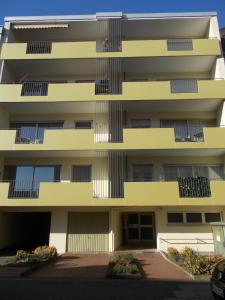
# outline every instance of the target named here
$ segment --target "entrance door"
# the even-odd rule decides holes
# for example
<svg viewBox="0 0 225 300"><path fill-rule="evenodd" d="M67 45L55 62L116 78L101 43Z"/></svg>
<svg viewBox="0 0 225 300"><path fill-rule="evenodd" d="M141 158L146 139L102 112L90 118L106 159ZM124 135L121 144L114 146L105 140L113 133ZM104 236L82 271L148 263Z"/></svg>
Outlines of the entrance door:
<svg viewBox="0 0 225 300"><path fill-rule="evenodd" d="M147 244L150 246L155 246L155 226L154 213L130 213L126 214L124 219L125 235L125 240L126 244L131 244L131 243L140 245Z"/></svg>

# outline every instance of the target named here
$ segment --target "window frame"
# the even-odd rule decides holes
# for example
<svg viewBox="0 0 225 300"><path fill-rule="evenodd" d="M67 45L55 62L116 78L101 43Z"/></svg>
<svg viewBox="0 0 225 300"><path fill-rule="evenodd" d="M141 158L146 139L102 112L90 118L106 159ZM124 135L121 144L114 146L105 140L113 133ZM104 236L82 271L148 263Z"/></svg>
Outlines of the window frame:
<svg viewBox="0 0 225 300"><path fill-rule="evenodd" d="M181 212L167 211L167 225L177 225L175 226L184 225L197 225L195 226L204 225L208 225L212 222L207 222L206 219L206 214L219 214L220 218L220 221L215 221L217 222L221 222L223 220L222 213L221 211L203 212L195 212L197 211L189 212ZM170 213L175 213L173 214L179 213L183 214L183 222L169 222L168 218L168 214L172 214ZM187 214L191 214L192 213L197 213L201 214L201 216L202 222L187 222Z"/></svg>
<svg viewBox="0 0 225 300"><path fill-rule="evenodd" d="M75 129L80 130L88 130L93 129L93 120L76 120L75 119L74 124ZM82 127L78 128L77 129L76 124L80 122L81 124L82 122L85 123L85 122L88 123L89 122L91 126L90 127L90 128L83 127L81 128Z"/></svg>

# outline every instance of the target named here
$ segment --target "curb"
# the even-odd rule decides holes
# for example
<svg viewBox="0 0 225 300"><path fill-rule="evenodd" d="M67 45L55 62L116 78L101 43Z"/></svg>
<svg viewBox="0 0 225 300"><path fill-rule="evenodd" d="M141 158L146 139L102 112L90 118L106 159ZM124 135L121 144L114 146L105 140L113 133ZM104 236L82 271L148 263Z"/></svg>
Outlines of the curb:
<svg viewBox="0 0 225 300"><path fill-rule="evenodd" d="M187 275L193 280L195 280L195 279L194 275L191 274L180 266L174 262L167 258L167 256L162 252L164 251L159 251L159 252L165 260L169 262L170 263L175 266L182 271Z"/></svg>

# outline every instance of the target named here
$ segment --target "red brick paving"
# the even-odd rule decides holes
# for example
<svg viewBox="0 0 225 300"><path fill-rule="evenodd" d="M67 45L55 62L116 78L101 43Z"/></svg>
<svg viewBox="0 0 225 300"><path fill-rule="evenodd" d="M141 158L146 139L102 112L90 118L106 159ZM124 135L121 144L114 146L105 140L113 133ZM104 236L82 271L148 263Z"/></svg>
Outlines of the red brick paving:
<svg viewBox="0 0 225 300"><path fill-rule="evenodd" d="M66 253L57 259L57 261L51 263L33 272L29 277L62 277L85 278L91 278L95 279L104 278L106 274L107 268L108 263L110 258L110 255L106 253L90 254L82 254Z"/></svg>
<svg viewBox="0 0 225 300"><path fill-rule="evenodd" d="M193 279L189 276L179 268L174 265L168 261L159 253L134 253L134 257L138 259L142 265L144 271L147 279L151 279L170 280L191 280Z"/></svg>

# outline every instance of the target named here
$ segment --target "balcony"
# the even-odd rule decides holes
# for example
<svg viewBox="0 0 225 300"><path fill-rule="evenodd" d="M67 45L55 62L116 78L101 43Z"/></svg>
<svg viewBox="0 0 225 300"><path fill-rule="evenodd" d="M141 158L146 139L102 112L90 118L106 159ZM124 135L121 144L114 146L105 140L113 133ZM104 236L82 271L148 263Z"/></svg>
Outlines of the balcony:
<svg viewBox="0 0 225 300"><path fill-rule="evenodd" d="M173 128L130 128L123 129L123 142L117 143L108 143L110 142L98 143L94 142L94 138L95 134L93 129L44 129L44 138L36 140L21 137L19 138L16 130L0 130L0 151L62 151L85 150L136 150L184 150L198 150L218 149L225 150L225 140L221 137L225 135L225 128L213 127L209 127L207 128L203 128L203 133L204 139L198 139L195 141L176 141L174 130Z"/></svg>
<svg viewBox="0 0 225 300"><path fill-rule="evenodd" d="M9 207L29 207L33 206L38 207L81 206L128 206L188 206L186 205L201 206L206 205L213 206L217 205L221 206L225 204L222 196L225 192L225 181L211 181L211 197L183 198L179 196L179 188L177 182L124 182L124 198L114 199L105 198L105 199L93 197L93 188L92 183L87 182L77 183L50 182L40 183L39 193L37 197L25 198L9 198L10 187L10 183L6 182L0 182L0 206Z"/></svg>
<svg viewBox="0 0 225 300"><path fill-rule="evenodd" d="M174 81L160 81L138 82L123 82L121 94L95 94L95 83L48 83L47 86L38 86L27 89L23 91L23 84L0 84L0 102L16 102L25 103L29 102L38 103L50 102L55 103L63 101L63 102L86 101L107 101L120 100L124 101L133 100L145 100L149 101L164 100L201 100L221 99L225 98L225 80L197 80L195 85L192 86L192 90L187 90L188 86L183 86L183 90L179 84L179 90L175 91L174 89Z"/></svg>
<svg viewBox="0 0 225 300"><path fill-rule="evenodd" d="M54 42L49 45L48 41L39 42L35 42L35 40L31 46L31 42L25 43L6 43L2 45L1 60L24 59L53 59L76 58L91 58L124 57L152 57L160 56L164 57L169 56L217 56L221 55L221 51L219 41L218 39L192 39L192 47L188 47L184 48L175 46L171 48L171 44L170 40L144 40L122 41L122 51L114 52L96 52L96 42L92 41L86 42ZM36 44L40 42L40 45Z"/></svg>

